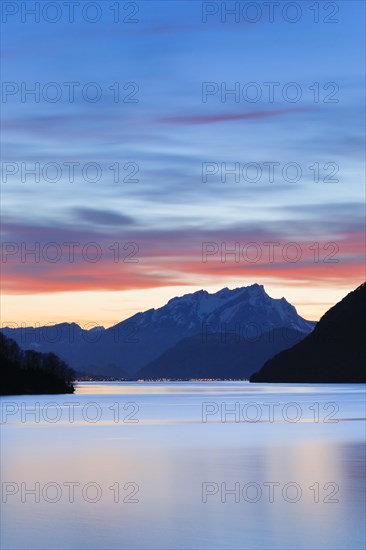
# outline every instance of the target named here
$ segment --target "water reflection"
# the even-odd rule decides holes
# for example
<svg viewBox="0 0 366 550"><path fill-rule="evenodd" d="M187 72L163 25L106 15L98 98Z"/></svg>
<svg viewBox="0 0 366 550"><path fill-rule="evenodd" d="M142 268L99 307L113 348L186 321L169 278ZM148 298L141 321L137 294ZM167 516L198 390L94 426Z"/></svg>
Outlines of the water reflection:
<svg viewBox="0 0 366 550"><path fill-rule="evenodd" d="M181 384L82 384L74 396L25 396L1 399L2 408L9 402L19 404L18 413L9 416L2 426L2 481L15 483L2 507L2 549L169 549L224 548L333 549L364 548L364 482L364 386L273 386L251 385L250 399L263 404L267 399L280 404L276 414L281 416L282 407L290 402L298 403L308 422L254 422L236 421L235 414L222 423L220 412L207 422L202 422L202 403L208 400L235 410L235 402L245 402L247 385L240 383ZM37 402L44 411L48 403L56 403L65 411L65 401L75 403L75 422L49 422L21 421L21 403L34 408ZM337 402L339 422L314 422L312 405L319 402L320 412L326 403ZM122 406L134 401L139 406L137 423L114 422L115 402ZM82 408L93 402L100 406L102 418L93 424L81 416ZM25 492L39 483L40 502L36 504L34 494L22 494L21 482L26 483ZM74 501L69 502L72 483Z"/></svg>

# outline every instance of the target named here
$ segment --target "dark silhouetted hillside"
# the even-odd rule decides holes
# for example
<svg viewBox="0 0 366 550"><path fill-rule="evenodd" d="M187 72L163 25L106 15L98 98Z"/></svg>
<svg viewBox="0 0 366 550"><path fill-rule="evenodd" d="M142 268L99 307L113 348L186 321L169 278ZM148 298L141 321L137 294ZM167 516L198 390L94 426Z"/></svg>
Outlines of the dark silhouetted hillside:
<svg viewBox="0 0 366 550"><path fill-rule="evenodd" d="M366 313L366 284L364 283L324 314L312 333L290 349L280 353L265 363L261 370L257 372L250 378L251 382L257 382L352 383L359 383L366 382L365 357Z"/></svg>
<svg viewBox="0 0 366 550"><path fill-rule="evenodd" d="M212 333L205 336L201 334L183 339L137 373L136 377L144 379L159 379L163 378L176 379L206 378L227 379L246 379L268 359L280 351L288 348L304 337L304 333L287 327L266 332L250 339L233 334L219 333Z"/></svg>
<svg viewBox="0 0 366 550"><path fill-rule="evenodd" d="M0 333L0 359L1 395L44 394L73 393L74 387L72 383L73 375L73 371L58 357L52 353L45 354L30 350L24 351L20 349L17 343L13 340Z"/></svg>

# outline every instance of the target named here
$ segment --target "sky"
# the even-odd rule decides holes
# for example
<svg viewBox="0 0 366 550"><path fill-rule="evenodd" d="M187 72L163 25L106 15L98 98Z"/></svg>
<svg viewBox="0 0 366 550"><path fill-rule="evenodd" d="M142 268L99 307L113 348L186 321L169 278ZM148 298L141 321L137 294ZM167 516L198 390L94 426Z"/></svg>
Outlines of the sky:
<svg viewBox="0 0 366 550"><path fill-rule="evenodd" d="M170 298L203 288L210 292L260 283L272 297L286 297L306 319L316 319L365 279L364 256L364 37L365 5L362 1L318 2L245 2L153 1L131 2L2 2L2 203L2 324L40 325L65 321L109 326L139 311L164 305Z"/></svg>

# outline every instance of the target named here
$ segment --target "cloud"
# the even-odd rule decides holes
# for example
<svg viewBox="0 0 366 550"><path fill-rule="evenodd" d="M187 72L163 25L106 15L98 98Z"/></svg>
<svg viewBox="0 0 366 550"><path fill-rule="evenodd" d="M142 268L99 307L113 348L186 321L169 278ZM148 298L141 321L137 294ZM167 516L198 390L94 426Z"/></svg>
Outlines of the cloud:
<svg viewBox="0 0 366 550"><path fill-rule="evenodd" d="M203 285L225 283L230 277L241 278L249 276L254 280L268 279L280 281L285 285L291 281L305 282L314 281L329 286L347 281L356 286L364 277L364 253L365 243L363 231L348 231L346 223L339 225L337 237L329 238L324 230L312 239L305 231L309 221L298 222L296 233L307 237L295 237L289 220L264 225L249 222L225 227L193 227L160 229L131 224L129 218L114 212L91 209L82 209L91 225L90 229L82 224L75 227L65 224L58 227L54 225L34 226L6 222L4 229L5 237L3 241L2 278L4 294L20 294L90 290L128 290L192 284ZM116 220L127 221L126 228L117 232L113 226ZM268 243L275 243L272 257ZM204 258L201 250L208 252Z"/></svg>
<svg viewBox="0 0 366 550"><path fill-rule="evenodd" d="M307 112L311 110L308 106L302 108L284 109L280 109L269 111L257 111L245 113L232 114L228 113L221 114L199 115L172 116L168 117L162 117L156 120L160 123L175 124L197 125L202 124L210 124L224 122L248 120L256 120L272 118L276 116L296 114L298 113Z"/></svg>
<svg viewBox="0 0 366 550"><path fill-rule="evenodd" d="M78 220L94 223L98 225L111 226L121 225L126 226L134 225L135 222L133 218L129 216L115 212L106 210L99 210L88 208L76 208L72 210Z"/></svg>

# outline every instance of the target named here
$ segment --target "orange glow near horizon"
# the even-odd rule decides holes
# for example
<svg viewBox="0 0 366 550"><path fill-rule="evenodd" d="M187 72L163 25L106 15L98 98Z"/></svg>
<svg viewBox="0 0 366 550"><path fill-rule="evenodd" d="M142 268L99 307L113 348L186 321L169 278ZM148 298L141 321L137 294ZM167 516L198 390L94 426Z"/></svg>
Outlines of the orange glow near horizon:
<svg viewBox="0 0 366 550"><path fill-rule="evenodd" d="M348 281L329 289L326 285L307 282L289 281L241 278L234 280L231 276L226 284L186 285L119 291L66 292L22 295L3 295L1 300L2 306L1 326L9 326L13 323L20 326L39 326L64 322L75 322L86 329L98 325L108 327L130 317L138 312L161 307L167 303L169 299L196 291L203 288L211 293L216 292L226 286L233 288L250 285L256 282L263 284L266 291L273 298L285 297L291 304L295 306L299 315L310 320L318 320L331 307L360 284L362 280L352 282Z"/></svg>
<svg viewBox="0 0 366 550"><path fill-rule="evenodd" d="M89 326L102 325L108 327L130 317L138 312L161 307L171 298L204 289L211 293L225 287L234 288L250 285L254 283L263 284L267 293L274 298L284 297L294 306L302 317L316 321L331 307L365 280L364 245L363 236L355 232L344 236L337 251L327 248L327 242L319 244L320 256L315 258L312 242L301 242L301 257L299 261L285 260L278 257L270 259L263 254L256 262L233 255L231 246L227 245L227 254L222 261L221 250L202 258L202 243L190 243L179 250L171 244L162 250L156 245L146 246L136 263L115 263L109 256L96 263L89 263L77 258L75 263L59 262L22 263L20 255L12 255L3 265L2 284L2 327L12 324L30 326L71 322ZM291 258L296 250L292 249L289 254Z"/></svg>

